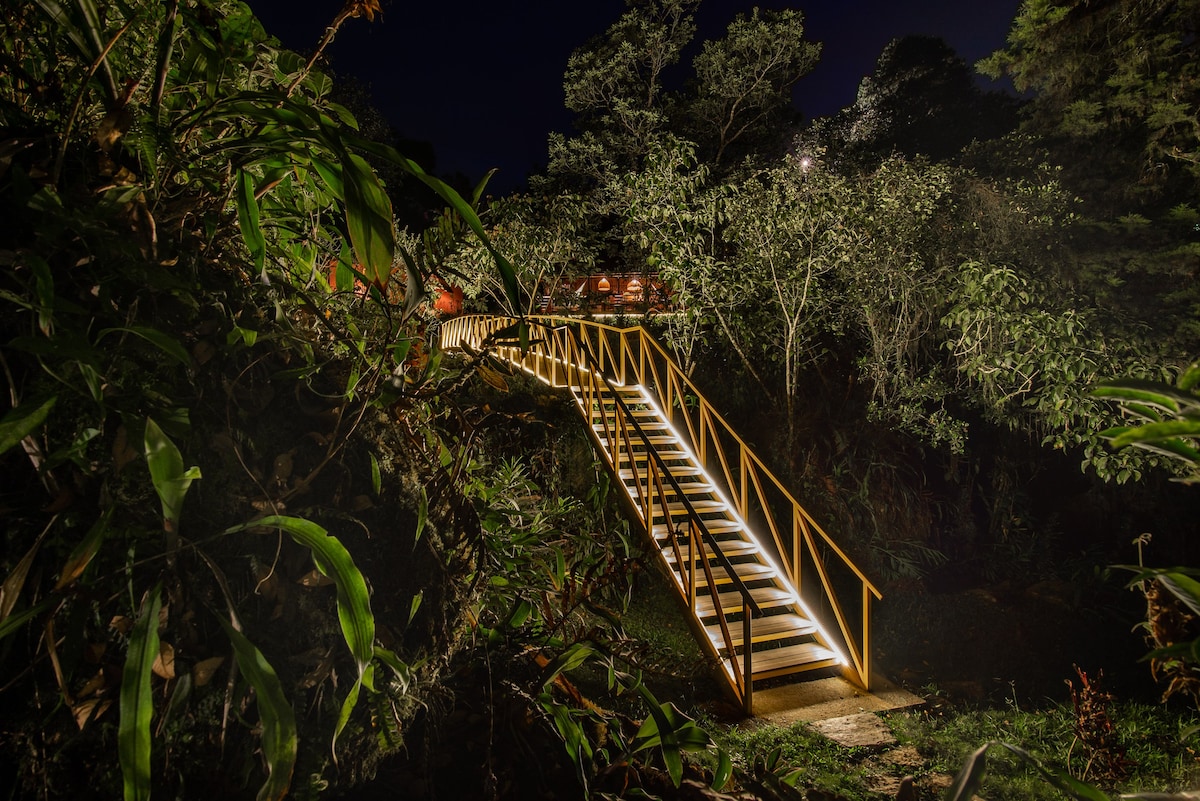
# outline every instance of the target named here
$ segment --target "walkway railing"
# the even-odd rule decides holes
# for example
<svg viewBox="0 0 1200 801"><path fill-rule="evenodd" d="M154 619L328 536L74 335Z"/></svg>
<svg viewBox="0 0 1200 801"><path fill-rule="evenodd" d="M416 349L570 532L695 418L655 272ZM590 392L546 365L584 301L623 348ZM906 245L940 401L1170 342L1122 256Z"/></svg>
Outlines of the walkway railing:
<svg viewBox="0 0 1200 801"><path fill-rule="evenodd" d="M815 620L832 618L843 644L853 678L866 689L871 681L871 603L882 594L764 464L655 339L642 328L619 328L598 322L562 317L531 317L526 349L520 348L516 318L489 316L462 316L442 323L442 348L480 348L491 342L502 356L554 386L578 388L586 409L609 400L599 397L606 379L617 387L635 385L641 387L718 485L718 491L752 532L770 532L769 546L794 589ZM617 455L620 447L631 448L636 435L618 414L610 430L606 417L604 435L614 446L609 452ZM725 564L716 541L698 531L689 535L696 555L707 545ZM637 482L644 501L661 491L661 479L649 476ZM744 664L737 680L747 697L751 692L750 665ZM691 601L694 609L696 580L692 580ZM670 479L669 470L654 472ZM614 456L613 470L621 466Z"/></svg>

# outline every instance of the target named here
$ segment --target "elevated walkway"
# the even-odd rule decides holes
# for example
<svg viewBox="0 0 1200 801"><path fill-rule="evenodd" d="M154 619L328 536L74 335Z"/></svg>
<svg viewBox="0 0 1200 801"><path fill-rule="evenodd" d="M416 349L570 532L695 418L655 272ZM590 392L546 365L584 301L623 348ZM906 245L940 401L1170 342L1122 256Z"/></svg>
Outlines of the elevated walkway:
<svg viewBox="0 0 1200 801"><path fill-rule="evenodd" d="M837 672L865 691L870 689L870 604L880 593L722 419L659 344L640 328L624 329L577 319L470 316L449 319L442 327L442 348L489 352L555 386L569 388L587 424L597 451L623 490L626 509L649 538L688 611L696 637L721 666L726 685L748 714L754 714L754 683L784 676L823 678ZM834 589L848 594L858 614L850 617Z"/></svg>

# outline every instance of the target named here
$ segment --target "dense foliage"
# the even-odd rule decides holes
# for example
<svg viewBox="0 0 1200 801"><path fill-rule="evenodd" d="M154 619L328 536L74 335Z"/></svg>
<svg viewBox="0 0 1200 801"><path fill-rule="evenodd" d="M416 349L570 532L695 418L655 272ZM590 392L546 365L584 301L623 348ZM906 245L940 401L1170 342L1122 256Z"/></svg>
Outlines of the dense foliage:
<svg viewBox="0 0 1200 801"><path fill-rule="evenodd" d="M309 60L279 48L241 2L96 4L29 3L3 21L2 131L2 259L4 413L0 420L5 579L0 603L5 769L20 797L146 797L167 793L269 798L314 795L334 781L346 787L371 775L383 757L411 742L411 727L438 698L440 680L481 632L516 652L507 631L525 631L538 642L571 643L582 603L598 599L622 579L620 537L579 538L584 552L563 545L604 522L605 495L586 506L559 493L552 475L539 468L537 489L522 464L503 462L504 440L484 446L489 428L516 419L458 395L476 365L444 366L423 302L425 285L464 230L483 230L469 203L400 154L357 135L355 118L331 100L332 81L313 67L321 51L346 20L379 12L375 2L346 3ZM420 236L394 232L391 200L371 161L426 184L443 197L453 222ZM490 265L505 302L518 302L510 266L497 256Z"/></svg>
<svg viewBox="0 0 1200 801"><path fill-rule="evenodd" d="M1173 468L1153 453L1111 450L1097 433L1120 423L1120 410L1089 395L1091 385L1113 376L1165 381L1196 354L1197 187L1190 155L1198 136L1186 119L1194 92L1195 9L1191 3L1127 4L1029 3L1015 20L1010 47L983 65L992 74L1008 73L1032 98L1024 102L976 87L968 67L940 40L914 36L888 44L851 109L811 124L782 119L766 94L744 96L743 149L722 147L720 136L695 124L717 83L704 72L717 52L730 73L767 76L776 93L799 86L820 46L805 42L799 13L738 20L720 40L706 42L682 82L668 80L694 31L688 2L634 3L616 25L575 52L564 79L569 109L578 112L576 137L552 136L547 173L533 178L530 202L548 209L570 204L570 248L543 246L542 268L521 278L529 288L596 266L623 274L653 271L666 279L682 312L656 321L684 364L706 379L734 415L760 421L750 437L775 446L774 464L810 489L846 531L873 532L866 556L891 553L878 568L923 573L947 557L998 564L978 548L1011 547L1009 515L1032 542L1031 518L1014 510L1031 502L1020 476L1061 455L1083 466L1089 493ZM907 474L944 488L932 495L912 486Z"/></svg>
<svg viewBox="0 0 1200 801"><path fill-rule="evenodd" d="M730 780L764 797L795 797L797 774L772 758L738 759L645 681L656 660L623 619L643 560L567 407L480 354L442 355L426 288L461 286L476 306L529 313L564 279L600 270L656 273L669 284L677 312L652 320L687 367L869 565L890 583L1062 579L1071 566L1126 560L1133 534L1154 526L1162 554L1187 563L1194 507L1167 477L1195 479L1200 296L1196 0L1027 0L986 72L1010 76L1027 101L983 92L946 44L922 36L890 43L851 107L827 121L803 121L790 101L821 54L796 10L756 11L733 20L722 39L693 44L695 0L634 0L613 27L575 51L563 82L576 133L551 135L546 173L531 178L531 193L482 204L483 184L467 199L361 129L319 63L339 27L380 13L376 0L347 0L308 59L279 47L241 1L19 2L0 22L0 365L6 390L1 418L0 738L17 797L317 796L395 769L417 794L437 768L415 769L470 711L473 769L440 781L500 798L568 792L715 795ZM1196 571L1137 567L1131 584L1146 595L1152 667L1172 695L1197 698ZM422 231L397 228L395 208L419 206L418 185L447 207Z"/></svg>

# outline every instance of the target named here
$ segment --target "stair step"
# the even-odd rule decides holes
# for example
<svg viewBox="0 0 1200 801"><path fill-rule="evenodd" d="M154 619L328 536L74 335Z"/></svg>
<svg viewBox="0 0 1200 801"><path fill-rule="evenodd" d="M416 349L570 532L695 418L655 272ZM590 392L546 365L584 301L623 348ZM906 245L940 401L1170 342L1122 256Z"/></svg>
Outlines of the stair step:
<svg viewBox="0 0 1200 801"><path fill-rule="evenodd" d="M835 652L819 644L810 642L796 645L753 651L751 669L756 680L792 673L840 665L841 661Z"/></svg>
<svg viewBox="0 0 1200 801"><path fill-rule="evenodd" d="M742 524L734 520L726 519L717 519L715 520L705 520L704 524L709 533L715 535L744 531ZM669 525L663 521L652 526L652 535L661 548L665 539L674 533L676 525Z"/></svg>
<svg viewBox="0 0 1200 801"><path fill-rule="evenodd" d="M751 620L751 643L757 643L811 635L817 631L813 622L799 615L787 613L760 617ZM717 623L704 626L708 636L720 653L724 653L726 648L720 627ZM740 621L727 623L734 648L740 648L744 643L743 626Z"/></svg>
<svg viewBox="0 0 1200 801"><path fill-rule="evenodd" d="M777 575L775 569L766 564L758 562L733 563L735 574L744 582L760 581L773 578ZM710 567L714 582L719 585L732 583L732 579L723 565L713 563ZM685 561L682 571L678 565L673 565L673 569L679 577L680 581L684 583L687 564ZM697 570L700 581L704 582L703 567L697 563Z"/></svg>
<svg viewBox="0 0 1200 801"><path fill-rule="evenodd" d="M714 513L726 511L728 507L723 501L712 499L691 499L690 503L693 509L697 514ZM677 503L668 503L666 511L672 517L684 516L688 514L688 509L682 502ZM664 511L656 505L654 510L656 519L661 519Z"/></svg>
<svg viewBox="0 0 1200 801"><path fill-rule="evenodd" d="M779 607L791 604L793 597L790 592L774 586L751 588L750 595L761 608ZM721 592L717 597L722 609L727 614L735 614L742 612L743 604L741 593L737 591ZM699 595L696 600L696 615L701 618L709 618L714 617L716 613L713 597L709 595Z"/></svg>
<svg viewBox="0 0 1200 801"><path fill-rule="evenodd" d="M629 414L640 419L637 421L642 425L655 424L664 427L668 424L661 421L656 410L649 408L636 408L632 409L628 409ZM605 415L611 422L615 417L613 406L608 406L608 408L604 409ZM592 409L592 416L593 420L599 416L600 410Z"/></svg>
<svg viewBox="0 0 1200 801"><path fill-rule="evenodd" d="M648 433L644 438L632 429L628 429L629 442L634 447L639 447L648 444L657 450L662 446L676 445L679 441L673 435L653 434ZM616 434L618 438L624 440L620 429L611 429L607 432L602 426L595 429L597 435L603 437L611 432Z"/></svg>
<svg viewBox="0 0 1200 801"><path fill-rule="evenodd" d="M664 462L679 461L686 461L690 459L690 454L682 450L666 450L658 449L658 455ZM646 461L651 459L651 455L648 451L640 450L630 451L622 449L620 453L620 462L623 464L629 461L632 456L632 461Z"/></svg>
<svg viewBox="0 0 1200 801"><path fill-rule="evenodd" d="M664 429L652 429L643 427L640 433L631 426L622 427L618 426L611 426L607 429L602 425L597 425L593 427L594 433L602 438L611 432L615 432L618 436L623 437L627 434L630 444L634 447L643 447L647 439L656 450L662 446L678 445L679 440L673 433Z"/></svg>
<svg viewBox="0 0 1200 801"><path fill-rule="evenodd" d="M653 418L641 418L636 422L644 430L669 430L672 428L654 416ZM604 415L604 416L592 414L592 428L604 428L605 421L612 426L617 422L618 415ZM645 417L635 412L630 412L631 416L638 417Z"/></svg>
<svg viewBox="0 0 1200 801"><path fill-rule="evenodd" d="M666 421L662 420L655 409L646 407L638 401L626 404L625 409L629 415L638 418L639 424L655 423L661 425L667 425ZM598 409L594 403L590 416L595 420L603 416L611 420L618 416L618 411L614 404L604 403L604 409Z"/></svg>
<svg viewBox="0 0 1200 801"><path fill-rule="evenodd" d="M613 385L611 389L624 396L628 395L641 397L641 390L635 386ZM610 394L609 386L601 382L597 389L603 394ZM582 388L578 385L571 385L570 388L573 391L578 391Z"/></svg>
<svg viewBox="0 0 1200 801"><path fill-rule="evenodd" d="M721 552L730 559L758 553L759 547L755 543L742 539L719 541ZM664 558L668 563L673 564L675 560L675 552L669 543L659 543ZM682 559L686 561L690 559L690 543L680 543L679 548ZM709 544L705 543L704 553L711 559L715 557Z"/></svg>
<svg viewBox="0 0 1200 801"><path fill-rule="evenodd" d="M676 488L670 481L662 480L662 490L670 497L675 497L681 494L690 498L697 495L712 494L714 490L713 485L700 481L676 481L680 492L676 492ZM638 482L636 477L630 475L629 479L624 479L622 483L631 490L636 490Z"/></svg>
<svg viewBox="0 0 1200 801"><path fill-rule="evenodd" d="M668 466L668 470L671 475L677 478L695 477L703 475L703 471L698 467L692 464L684 465L672 465ZM628 468L624 468L619 471L619 475L622 480L631 480L641 473Z"/></svg>
<svg viewBox="0 0 1200 801"><path fill-rule="evenodd" d="M584 393L572 387L577 396L585 401L590 401L593 412L602 407L610 411L618 406L618 398L627 407L632 405L641 406L646 405L642 396L638 391L621 391L618 395L614 396L605 389L601 388L598 392L590 392Z"/></svg>

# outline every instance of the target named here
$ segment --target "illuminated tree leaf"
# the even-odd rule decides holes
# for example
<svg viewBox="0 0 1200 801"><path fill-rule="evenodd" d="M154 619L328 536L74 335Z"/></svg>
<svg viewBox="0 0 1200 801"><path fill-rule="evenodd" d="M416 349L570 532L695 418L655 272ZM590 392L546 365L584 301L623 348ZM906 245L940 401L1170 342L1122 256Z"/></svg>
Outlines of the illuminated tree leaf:
<svg viewBox="0 0 1200 801"><path fill-rule="evenodd" d="M343 170L347 226L356 257L369 281L381 290L386 286L390 277L395 247L391 202L374 172L362 157L350 153L342 163Z"/></svg>
<svg viewBox="0 0 1200 801"><path fill-rule="evenodd" d="M228 529L226 534L257 527L277 528L286 532L297 542L309 548L319 570L334 581L337 588L337 601L338 613L344 637L358 666L359 676L369 688L374 689L365 673L374 651L375 623L366 582L344 545L320 526L302 518L275 515L266 517Z"/></svg>
<svg viewBox="0 0 1200 801"><path fill-rule="evenodd" d="M57 396L52 396L39 403L27 402L9 411L0 421L0 454L10 449L42 425L57 400Z"/></svg>
<svg viewBox="0 0 1200 801"><path fill-rule="evenodd" d="M273 668L256 646L226 621L222 619L221 623L233 646L239 669L254 689L262 725L262 751L269 770L268 778L257 794L257 801L277 801L285 796L289 788L298 749L298 739L294 712L284 693L281 682Z"/></svg>
<svg viewBox="0 0 1200 801"><path fill-rule="evenodd" d="M145 801L150 798L151 776L151 738L150 725L153 709L151 682L154 663L159 654L158 624L161 605L161 584L152 590L143 604L143 609L131 633L123 671L120 692L120 717L118 729L118 750L126 801Z"/></svg>

